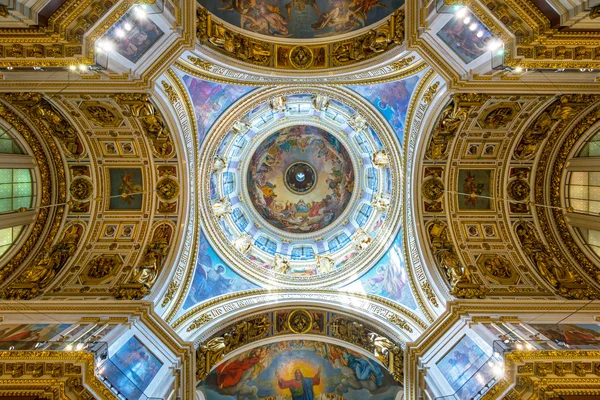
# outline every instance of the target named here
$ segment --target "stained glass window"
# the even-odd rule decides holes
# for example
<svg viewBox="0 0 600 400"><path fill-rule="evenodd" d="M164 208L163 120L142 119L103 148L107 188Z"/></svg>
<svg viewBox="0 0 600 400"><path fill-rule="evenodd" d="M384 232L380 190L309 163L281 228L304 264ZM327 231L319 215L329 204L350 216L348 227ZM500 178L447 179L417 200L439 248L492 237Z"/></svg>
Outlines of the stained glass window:
<svg viewBox="0 0 600 400"><path fill-rule="evenodd" d="M4 255L10 248L11 246L16 240L23 229L23 226L16 226L14 227L0 229L0 257Z"/></svg>
<svg viewBox="0 0 600 400"><path fill-rule="evenodd" d="M15 211L22 207L30 208L31 206L33 190L31 170L27 169L0 169L0 212L8 212Z"/></svg>

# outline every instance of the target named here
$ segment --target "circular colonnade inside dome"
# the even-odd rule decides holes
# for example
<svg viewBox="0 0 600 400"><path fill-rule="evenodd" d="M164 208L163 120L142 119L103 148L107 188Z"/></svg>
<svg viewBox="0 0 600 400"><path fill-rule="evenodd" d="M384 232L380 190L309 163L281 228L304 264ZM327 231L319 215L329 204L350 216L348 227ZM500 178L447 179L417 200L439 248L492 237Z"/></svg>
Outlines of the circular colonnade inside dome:
<svg viewBox="0 0 600 400"><path fill-rule="evenodd" d="M347 89L306 88L301 90L269 89L251 93L237 102L215 124L201 152L201 217L205 235L220 257L250 279L271 286L287 285L321 287L348 283L373 266L389 247L399 227L401 216L401 148L395 134L383 116L372 106Z"/></svg>

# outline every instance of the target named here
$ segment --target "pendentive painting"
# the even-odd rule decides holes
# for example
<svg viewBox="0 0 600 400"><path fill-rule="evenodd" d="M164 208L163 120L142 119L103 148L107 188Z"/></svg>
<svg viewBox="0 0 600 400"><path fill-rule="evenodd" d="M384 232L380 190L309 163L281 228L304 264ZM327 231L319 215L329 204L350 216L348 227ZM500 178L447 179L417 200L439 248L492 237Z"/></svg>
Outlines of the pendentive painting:
<svg viewBox="0 0 600 400"><path fill-rule="evenodd" d="M159 371L163 364L157 357L153 354L133 335L117 352L110 357L110 361L104 364L103 373L119 390L127 399L137 399L142 398L145 391Z"/></svg>
<svg viewBox="0 0 600 400"><path fill-rule="evenodd" d="M328 132L316 127L304 125L299 125L283 129L267 138L254 152L247 175L248 190L252 203L261 216L274 227L290 233L308 233L317 231L329 225L341 215L350 201L354 186L354 170L350 155L341 142Z"/></svg>
<svg viewBox="0 0 600 400"><path fill-rule="evenodd" d="M143 187L142 172L140 168L109 168L110 188L110 192L111 196L109 205L109 209L118 211L125 210L141 210L142 206L143 193Z"/></svg>
<svg viewBox="0 0 600 400"><path fill-rule="evenodd" d="M324 37L346 33L363 28L378 22L387 17L404 4L404 0L276 0L272 1L240 0L203 0L199 2L212 13L229 23L252 32L271 36L286 37L296 39L306 39Z"/></svg>
<svg viewBox="0 0 600 400"><path fill-rule="evenodd" d="M164 33L148 16L137 13L135 9L131 9L111 30L109 34L113 40L117 40L115 49L118 53L133 63L137 62L139 59Z"/></svg>
<svg viewBox="0 0 600 400"><path fill-rule="evenodd" d="M346 348L327 343L303 340L273 343L250 350L217 366L198 387L203 389L208 400L257 400L261 399L278 400L319 400L323 399L372 400L393 400L402 388L378 362Z"/></svg>
<svg viewBox="0 0 600 400"><path fill-rule="evenodd" d="M198 258L191 286L183 305L183 309L188 309L209 299L223 295L245 290L256 288L257 286L242 278L221 260L206 240L201 232L199 243Z"/></svg>
<svg viewBox="0 0 600 400"><path fill-rule="evenodd" d="M458 197L458 208L462 210L491 210L490 192L492 172L491 170L481 170L465 169L463 170L459 170L458 185L458 192L461 193Z"/></svg>
<svg viewBox="0 0 600 400"><path fill-rule="evenodd" d="M576 346L579 348L586 349L597 348L600 343L600 325L594 324L530 324L531 327L553 342L564 343L570 346Z"/></svg>
<svg viewBox="0 0 600 400"><path fill-rule="evenodd" d="M209 129L216 119L232 104L244 95L253 89L253 87L223 84L206 81L186 75L182 79L188 90L194 107L196 118L198 133L198 142L200 146L204 138Z"/></svg>
<svg viewBox="0 0 600 400"><path fill-rule="evenodd" d="M402 241L402 229L394 241L392 245L379 262L369 271L363 275L360 279L345 287L344 290L380 296L402 304L411 309L418 310L418 308L410 287L407 274Z"/></svg>
<svg viewBox="0 0 600 400"><path fill-rule="evenodd" d="M448 47L449 47L467 64L473 61L487 51L486 43L491 39L492 35L489 31L471 12L467 12L466 14L460 17L455 16L446 23L437 34Z"/></svg>
<svg viewBox="0 0 600 400"><path fill-rule="evenodd" d="M400 81L397 81L375 85L365 85L350 87L355 91L372 103L386 118L396 133L399 140L403 142L404 133L405 131L406 115L411 98L417 84L421 77L420 73Z"/></svg>

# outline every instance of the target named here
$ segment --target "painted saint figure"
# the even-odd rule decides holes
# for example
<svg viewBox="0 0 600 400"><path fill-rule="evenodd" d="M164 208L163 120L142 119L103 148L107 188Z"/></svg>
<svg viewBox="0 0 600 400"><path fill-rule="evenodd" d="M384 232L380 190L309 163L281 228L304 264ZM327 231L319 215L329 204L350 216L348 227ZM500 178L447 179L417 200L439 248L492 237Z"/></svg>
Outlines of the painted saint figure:
<svg viewBox="0 0 600 400"><path fill-rule="evenodd" d="M278 381L278 385L280 389L289 388L293 400L314 400L314 396L313 385L320 385L320 376L322 367L320 365L316 374L313 378L305 378L299 368L295 372L295 379L289 380L285 380L281 378L279 371L276 371L276 377Z"/></svg>

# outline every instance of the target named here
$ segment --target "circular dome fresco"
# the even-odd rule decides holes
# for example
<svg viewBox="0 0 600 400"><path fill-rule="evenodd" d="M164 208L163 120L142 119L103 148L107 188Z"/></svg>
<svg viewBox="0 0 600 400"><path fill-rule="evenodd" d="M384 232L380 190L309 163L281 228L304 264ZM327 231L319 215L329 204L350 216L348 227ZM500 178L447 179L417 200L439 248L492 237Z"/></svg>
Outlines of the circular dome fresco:
<svg viewBox="0 0 600 400"><path fill-rule="evenodd" d="M275 228L291 233L309 233L316 232L330 225L343 214L352 196L354 183L354 168L349 154L344 145L334 136L323 129L309 125L294 125L273 133L264 140L253 153L247 172L247 183L248 193L253 206L264 220Z"/></svg>
<svg viewBox="0 0 600 400"><path fill-rule="evenodd" d="M397 232L401 215L400 186L401 165L400 146L392 129L375 108L349 90L340 88L303 88L299 94L297 90L269 88L253 93L237 102L215 124L201 152L201 219L205 236L222 259L247 277L267 285L310 285L314 287L347 283L374 265L388 248Z"/></svg>

